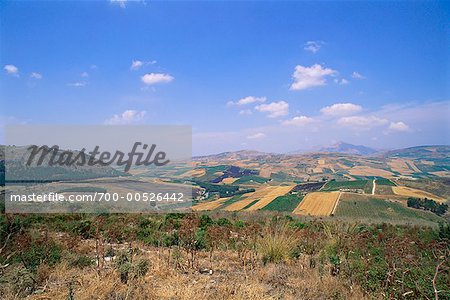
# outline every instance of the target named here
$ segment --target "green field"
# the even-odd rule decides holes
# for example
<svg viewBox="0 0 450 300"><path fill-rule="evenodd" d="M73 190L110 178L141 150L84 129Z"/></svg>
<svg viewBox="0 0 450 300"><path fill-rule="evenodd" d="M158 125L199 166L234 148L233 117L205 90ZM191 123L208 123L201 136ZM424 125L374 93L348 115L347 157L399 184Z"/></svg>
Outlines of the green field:
<svg viewBox="0 0 450 300"><path fill-rule="evenodd" d="M341 189L360 189L364 190L365 193L371 193L372 189L372 180L364 180L342 181L334 181L334 180L326 183L326 185L320 190L323 191L337 191Z"/></svg>
<svg viewBox="0 0 450 300"><path fill-rule="evenodd" d="M244 210L251 207L252 206L256 203L260 201L260 199L257 199L253 201L244 207L242 210Z"/></svg>
<svg viewBox="0 0 450 300"><path fill-rule="evenodd" d="M378 223L384 222L397 223L431 224L444 220L434 214L423 211L407 208L399 203L386 201L384 200L369 198L365 200L355 198L355 200L346 199L340 201L335 214L336 218L350 219L360 221Z"/></svg>
<svg viewBox="0 0 450 300"><path fill-rule="evenodd" d="M302 200L303 198L304 197L293 194L288 194L286 195L277 197L274 200L260 210L275 211L288 212L292 212L298 205Z"/></svg>
<svg viewBox="0 0 450 300"><path fill-rule="evenodd" d="M380 179L376 179L376 184L379 185L391 186L395 186L395 182L394 184L391 180L384 178L378 178Z"/></svg>
<svg viewBox="0 0 450 300"><path fill-rule="evenodd" d="M241 194L242 195L237 195L232 197L224 202L218 207L214 210L220 210L226 207L227 206L231 205L231 204L236 202L240 200L241 200L241 199L243 195Z"/></svg>

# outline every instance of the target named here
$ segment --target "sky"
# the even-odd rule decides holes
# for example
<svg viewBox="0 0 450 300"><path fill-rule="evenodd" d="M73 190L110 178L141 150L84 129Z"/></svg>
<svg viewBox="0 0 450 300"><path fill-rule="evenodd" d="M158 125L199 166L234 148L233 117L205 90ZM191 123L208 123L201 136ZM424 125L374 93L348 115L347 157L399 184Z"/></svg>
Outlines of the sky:
<svg viewBox="0 0 450 300"><path fill-rule="evenodd" d="M450 3L427 1L386 2L220 1L173 1L169 2L119 1L1 1L0 6L0 94L3 108L0 112L0 123L2 127L8 124L82 125L172 124L193 126L193 154L198 155L248 149L271 152L287 152L310 149L340 141L382 149L392 149L419 145L450 144L450 78L449 73L450 45L449 35Z"/></svg>

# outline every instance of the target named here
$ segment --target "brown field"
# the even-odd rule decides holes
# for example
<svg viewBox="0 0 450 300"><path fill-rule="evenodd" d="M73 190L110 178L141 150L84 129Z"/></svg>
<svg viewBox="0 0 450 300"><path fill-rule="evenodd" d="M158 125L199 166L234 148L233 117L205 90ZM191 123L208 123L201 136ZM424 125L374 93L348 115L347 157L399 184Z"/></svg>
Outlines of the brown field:
<svg viewBox="0 0 450 300"><path fill-rule="evenodd" d="M239 178L227 177L229 178L224 178L221 182L221 183L226 184L231 184Z"/></svg>
<svg viewBox="0 0 450 300"><path fill-rule="evenodd" d="M331 214L335 205L335 204L339 197L340 192L318 192L308 193L305 198L304 198L293 212L295 214L305 215L322 216L327 216Z"/></svg>
<svg viewBox="0 0 450 300"><path fill-rule="evenodd" d="M402 174L412 174L413 172L408 166L404 160L400 159L395 159L388 162L389 167L394 171L398 172Z"/></svg>
<svg viewBox="0 0 450 300"><path fill-rule="evenodd" d="M321 159L319 159L318 162L319 165L324 165L325 164L325 160Z"/></svg>
<svg viewBox="0 0 450 300"><path fill-rule="evenodd" d="M386 177L390 177L394 174L390 172L385 170L366 166L358 166L351 168L349 171L350 175L365 176L375 176Z"/></svg>
<svg viewBox="0 0 450 300"><path fill-rule="evenodd" d="M395 194L408 197L415 197L422 198L426 197L427 198L432 199L438 202L444 202L447 200L443 198L435 195L428 192L417 189L401 186L395 186L391 188Z"/></svg>
<svg viewBox="0 0 450 300"><path fill-rule="evenodd" d="M412 168L414 172L420 173L423 172L419 169L417 167L412 160L405 160L405 161L410 167L411 168Z"/></svg>
<svg viewBox="0 0 450 300"><path fill-rule="evenodd" d="M229 199L229 197L227 198L221 198L217 200L211 201L206 202L198 204L192 207L192 210L195 211L202 211L213 210L217 208L224 202Z"/></svg>
<svg viewBox="0 0 450 300"><path fill-rule="evenodd" d="M206 171L205 169L201 168L202 169L198 169L190 170L180 175L180 177L199 177L205 175Z"/></svg>
<svg viewBox="0 0 450 300"><path fill-rule="evenodd" d="M256 191L252 193L245 194L240 201L233 203L226 207L225 208L226 211L237 211L241 210L246 206L256 200L264 198L264 197L280 187L278 186L270 186L263 188Z"/></svg>
<svg viewBox="0 0 450 300"><path fill-rule="evenodd" d="M289 186L281 186L271 187L272 189L266 194L256 203L247 209L248 211L252 211L260 209L264 207L274 200L276 198L279 196L285 195L295 187L295 185L291 185Z"/></svg>
<svg viewBox="0 0 450 300"><path fill-rule="evenodd" d="M431 174L441 177L450 177L450 172L446 171L437 171L435 172L430 172Z"/></svg>

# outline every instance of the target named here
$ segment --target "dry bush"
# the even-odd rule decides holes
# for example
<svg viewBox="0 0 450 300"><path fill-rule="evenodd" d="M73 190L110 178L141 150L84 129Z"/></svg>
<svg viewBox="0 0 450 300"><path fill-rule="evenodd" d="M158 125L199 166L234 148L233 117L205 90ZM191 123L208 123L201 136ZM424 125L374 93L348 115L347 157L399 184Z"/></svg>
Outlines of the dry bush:
<svg viewBox="0 0 450 300"><path fill-rule="evenodd" d="M281 262L286 261L291 257L298 244L298 231L293 229L289 227L288 223L284 223L280 224L277 223L273 226L269 226L265 227L262 235L257 241L257 250L260 255L262 260L264 264L269 263L277 263Z"/></svg>

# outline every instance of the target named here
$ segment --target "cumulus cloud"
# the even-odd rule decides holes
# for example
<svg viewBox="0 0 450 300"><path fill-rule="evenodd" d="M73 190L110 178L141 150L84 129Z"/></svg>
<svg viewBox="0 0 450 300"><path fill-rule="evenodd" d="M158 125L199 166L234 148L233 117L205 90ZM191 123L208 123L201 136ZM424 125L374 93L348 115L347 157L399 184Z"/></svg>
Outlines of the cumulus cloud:
<svg viewBox="0 0 450 300"><path fill-rule="evenodd" d="M43 78L42 74L36 72L32 72L30 75L31 78L37 79L41 79Z"/></svg>
<svg viewBox="0 0 450 300"><path fill-rule="evenodd" d="M280 102L274 102L267 104L261 104L255 107L256 111L268 113L268 117L270 118L274 118L284 116L288 114L289 106L288 102L282 101L278 101Z"/></svg>
<svg viewBox="0 0 450 300"><path fill-rule="evenodd" d="M319 64L315 64L310 67L300 66L302 65L297 65L293 74L292 77L294 81L289 88L292 90L300 90L326 85L326 77L334 75L338 72L330 68L324 68Z"/></svg>
<svg viewBox="0 0 450 300"><path fill-rule="evenodd" d="M19 70L16 66L11 64L8 64L4 66L4 71L5 69L6 73L14 76L19 76Z"/></svg>
<svg viewBox="0 0 450 300"><path fill-rule="evenodd" d="M353 72L351 76L353 77L351 78L360 79L365 79L366 77L361 74L357 72Z"/></svg>
<svg viewBox="0 0 450 300"><path fill-rule="evenodd" d="M348 117L343 117L339 119L338 119L337 123L342 126L350 127L355 130L366 130L370 129L374 127L381 126L386 124L389 122L387 119L381 118L374 116L350 116Z"/></svg>
<svg viewBox="0 0 450 300"><path fill-rule="evenodd" d="M126 110L122 114L116 115L118 114L115 115L111 118L105 121L105 124L110 125L122 125L137 122L143 119L146 114L146 111Z"/></svg>
<svg viewBox="0 0 450 300"><path fill-rule="evenodd" d="M83 81L79 81L79 82L68 83L68 86L77 87L83 87L87 85L87 82Z"/></svg>
<svg viewBox="0 0 450 300"><path fill-rule="evenodd" d="M261 139L265 137L266 135L264 133L258 132L260 133L257 133L247 136L247 139Z"/></svg>
<svg viewBox="0 0 450 300"><path fill-rule="evenodd" d="M314 120L315 119L305 116L297 116L291 119L287 120L286 120L282 122L282 125L287 126L303 126L313 122Z"/></svg>
<svg viewBox="0 0 450 300"><path fill-rule="evenodd" d="M227 106L231 106L235 105L240 106L249 104L254 103L261 103L266 101L266 97L260 97L248 96L236 101L229 101L227 104Z"/></svg>
<svg viewBox="0 0 450 300"><path fill-rule="evenodd" d="M158 73L147 73L141 77L141 81L145 84L147 85L151 85L161 83L168 83L174 80L174 77L168 74Z"/></svg>
<svg viewBox="0 0 450 300"><path fill-rule="evenodd" d="M334 116L345 116L352 115L361 111L362 111L362 107L359 105L351 103L337 103L330 106L327 106L321 109L320 112L325 115Z"/></svg>
<svg viewBox="0 0 450 300"><path fill-rule="evenodd" d="M304 46L304 50L307 51L314 53L318 52L324 44L324 42L322 41L307 41Z"/></svg>
<svg viewBox="0 0 450 300"><path fill-rule="evenodd" d="M79 75L82 77L89 77L89 76L88 72L83 72Z"/></svg>
<svg viewBox="0 0 450 300"><path fill-rule="evenodd" d="M400 122L391 122L388 129L390 131L401 132L405 132L410 131L410 127L406 124L404 122L398 121Z"/></svg>

